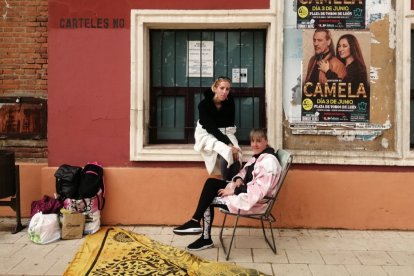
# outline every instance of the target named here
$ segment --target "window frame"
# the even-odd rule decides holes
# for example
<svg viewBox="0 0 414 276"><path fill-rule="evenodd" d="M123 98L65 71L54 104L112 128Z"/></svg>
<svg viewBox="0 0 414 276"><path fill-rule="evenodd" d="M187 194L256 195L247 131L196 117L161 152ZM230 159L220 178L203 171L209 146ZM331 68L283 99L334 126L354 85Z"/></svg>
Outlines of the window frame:
<svg viewBox="0 0 414 276"><path fill-rule="evenodd" d="M410 130L410 109L414 107L410 107L411 91L410 85L411 75L411 64L412 55L411 50L411 37L412 25L414 28L414 10L411 6L411 2L406 1L402 1L396 4L397 8L397 14L396 18L402 18L401 23L397 21L397 38L399 37L402 39L397 39L397 68L402 67L400 77L397 82L397 91L402 91L401 98L396 100L401 103L400 104L401 111L397 117L402 122L399 131L402 137L401 142L402 154L405 159L414 159L414 148L411 148L410 143L410 132L414 130ZM407 160L406 165L414 165L414 160Z"/></svg>
<svg viewBox="0 0 414 276"><path fill-rule="evenodd" d="M131 95L130 118L130 161L202 161L200 154L194 151L193 144L164 144L150 145L148 128L150 117L150 105L149 101L150 81L149 33L150 29L230 29L234 28L259 29L266 29L266 37L265 92L266 114L269 143L277 148L281 146L282 138L282 106L281 93L276 93L272 91L282 91L281 77L282 43L275 43L282 40L282 16L280 12L283 6L282 1L271 1L271 9L255 10L143 10L131 10ZM242 146L245 161L252 155L250 147Z"/></svg>

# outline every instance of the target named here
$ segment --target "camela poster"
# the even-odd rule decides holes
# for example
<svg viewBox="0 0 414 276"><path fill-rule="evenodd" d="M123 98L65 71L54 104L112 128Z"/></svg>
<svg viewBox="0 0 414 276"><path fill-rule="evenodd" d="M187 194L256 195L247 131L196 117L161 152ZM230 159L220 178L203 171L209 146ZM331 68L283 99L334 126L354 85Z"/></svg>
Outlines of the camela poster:
<svg viewBox="0 0 414 276"><path fill-rule="evenodd" d="M365 16L365 0L297 0L297 29L304 29L325 28L329 29L366 29Z"/></svg>
<svg viewBox="0 0 414 276"><path fill-rule="evenodd" d="M301 114L301 121L306 122L369 122L370 116L370 83L369 79L370 57L370 31L364 31L334 30L324 29L316 29L314 30L303 30L303 59L301 89L302 91Z"/></svg>

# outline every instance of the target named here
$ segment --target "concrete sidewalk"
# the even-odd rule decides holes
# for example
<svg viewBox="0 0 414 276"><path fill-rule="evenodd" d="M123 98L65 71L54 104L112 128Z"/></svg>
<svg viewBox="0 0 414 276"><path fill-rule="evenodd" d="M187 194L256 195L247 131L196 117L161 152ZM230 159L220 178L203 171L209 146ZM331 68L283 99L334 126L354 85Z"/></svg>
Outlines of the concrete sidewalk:
<svg viewBox="0 0 414 276"><path fill-rule="evenodd" d="M240 228L229 261L238 265L249 268L254 268L270 275L311 275L315 276L326 275L365 275L380 276L384 275L403 276L414 276L414 231L363 231L343 230L275 229L276 240L278 252L275 256L265 243L260 229ZM32 243L28 238L27 231L28 219L22 221L26 228L14 235L10 232L16 220L9 218L0 218L0 275L61 275L82 243L84 239L74 240L62 240L46 245L39 245ZM172 227L136 226L118 226L123 228L149 237L160 242L183 249L198 237L195 236L178 236L172 233ZM218 238L219 228L213 228L213 240L215 244L213 248L193 253L210 261L226 262Z"/></svg>

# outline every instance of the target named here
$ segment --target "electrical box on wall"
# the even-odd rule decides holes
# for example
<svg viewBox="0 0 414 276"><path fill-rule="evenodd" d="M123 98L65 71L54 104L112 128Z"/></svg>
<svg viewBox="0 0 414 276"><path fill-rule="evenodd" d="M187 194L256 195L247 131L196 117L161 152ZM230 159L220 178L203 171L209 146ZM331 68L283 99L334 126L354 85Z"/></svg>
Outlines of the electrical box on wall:
<svg viewBox="0 0 414 276"><path fill-rule="evenodd" d="M247 72L248 71L247 68L233 68L232 71L232 82L235 83L248 83Z"/></svg>
<svg viewBox="0 0 414 276"><path fill-rule="evenodd" d="M47 137L47 101L43 99L28 97L0 97L0 139L16 138L21 139L42 139Z"/></svg>

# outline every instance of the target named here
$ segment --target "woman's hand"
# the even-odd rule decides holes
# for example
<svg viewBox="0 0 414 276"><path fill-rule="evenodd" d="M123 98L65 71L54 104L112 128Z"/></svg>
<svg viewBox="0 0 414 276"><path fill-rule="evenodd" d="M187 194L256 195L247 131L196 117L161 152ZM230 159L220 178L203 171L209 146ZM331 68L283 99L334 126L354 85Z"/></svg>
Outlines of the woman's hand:
<svg viewBox="0 0 414 276"><path fill-rule="evenodd" d="M318 62L319 70L323 71L325 73L330 69L329 66L329 62L324 60L322 60Z"/></svg>
<svg viewBox="0 0 414 276"><path fill-rule="evenodd" d="M239 148L235 147L234 146L230 144L229 146L230 146L232 152L233 160L235 161L239 161L239 152L241 152L241 150Z"/></svg>
<svg viewBox="0 0 414 276"><path fill-rule="evenodd" d="M234 194L234 189L228 188L224 188L226 189L221 189L218 191L218 195L221 197L232 195Z"/></svg>
<svg viewBox="0 0 414 276"><path fill-rule="evenodd" d="M244 185L243 180L241 178L237 178L237 180L233 183L235 183L235 187L241 187L239 186Z"/></svg>

